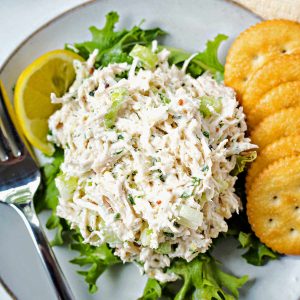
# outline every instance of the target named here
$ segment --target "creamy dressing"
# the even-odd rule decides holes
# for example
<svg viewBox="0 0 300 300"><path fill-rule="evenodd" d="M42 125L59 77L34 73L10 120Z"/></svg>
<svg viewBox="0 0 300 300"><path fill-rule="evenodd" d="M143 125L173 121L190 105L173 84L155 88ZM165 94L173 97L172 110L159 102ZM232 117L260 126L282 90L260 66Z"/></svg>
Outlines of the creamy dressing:
<svg viewBox="0 0 300 300"><path fill-rule="evenodd" d="M188 62L180 69L168 63L168 50L157 53L158 63L154 70L141 69L139 60L135 58L131 65L125 63L115 64L99 69L93 67L97 52L92 54L87 62L74 61L76 80L67 94L60 98L52 95L52 103L62 103L61 108L49 118L49 127L53 134L48 138L64 149L65 157L61 167L62 173L55 181L60 194L57 214L70 222L73 228L79 228L86 242L96 246L106 242L114 249L114 253L125 262L134 261L150 276L162 281L176 280L176 274L163 272L164 268L170 266L172 258L183 258L188 261L207 250L219 233L227 231L226 219L239 210L240 202L234 191L235 177L229 174L235 165L237 154L255 147L245 135L246 127L243 111L238 105L233 90L215 81L208 72L195 79L185 72ZM125 92L112 127L107 128L105 121L112 108L114 95L120 91ZM209 115L205 117L199 109L203 96L221 101L222 107L218 113L213 106L207 105ZM154 43L151 51L156 51L158 45ZM128 80L123 74L128 72Z"/></svg>

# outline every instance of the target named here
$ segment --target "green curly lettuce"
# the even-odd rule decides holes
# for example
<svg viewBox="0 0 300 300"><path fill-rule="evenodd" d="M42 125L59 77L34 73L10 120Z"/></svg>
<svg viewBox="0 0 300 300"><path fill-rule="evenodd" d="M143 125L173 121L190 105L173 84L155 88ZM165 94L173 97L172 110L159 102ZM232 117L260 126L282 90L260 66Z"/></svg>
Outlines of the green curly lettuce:
<svg viewBox="0 0 300 300"><path fill-rule="evenodd" d="M239 278L222 271L218 262L209 254L205 253L200 255L190 262L180 259L173 262L171 266L167 271L174 273L180 277L182 282L179 291L171 287L172 283L166 283L162 284L153 279L149 279L144 290L143 296L138 299L142 300L158 300L163 294L167 299L182 300L194 300L198 299L209 300L213 299L218 300L231 300L238 299L239 295L239 289L248 281L248 276L243 276Z"/></svg>
<svg viewBox="0 0 300 300"><path fill-rule="evenodd" d="M115 12L111 12L106 15L106 22L103 28L99 29L92 25L89 29L92 35L92 40L81 43L76 43L73 45L66 45L66 48L70 50L74 50L86 60L92 52L96 49L98 50L98 54L96 58L96 67L105 66L111 63L119 63L124 62L131 63L133 58L129 54L136 44L148 46L150 45L152 41L166 34L164 31L159 28L155 28L147 30L141 29L141 26L134 26L131 30L123 29L119 31L115 31L115 26L119 19L119 15Z"/></svg>
<svg viewBox="0 0 300 300"><path fill-rule="evenodd" d="M224 72L224 67L219 60L218 55L218 51L221 44L224 41L229 37L223 34L219 34L212 40L207 42L205 50L203 52L199 52L191 61L188 66L187 71L189 73L194 77L201 75L204 71L208 71L213 74L215 79L219 82L223 80ZM184 50L170 47L161 47L163 48L167 48L170 52L169 62L178 66L181 66L191 55L190 53Z"/></svg>

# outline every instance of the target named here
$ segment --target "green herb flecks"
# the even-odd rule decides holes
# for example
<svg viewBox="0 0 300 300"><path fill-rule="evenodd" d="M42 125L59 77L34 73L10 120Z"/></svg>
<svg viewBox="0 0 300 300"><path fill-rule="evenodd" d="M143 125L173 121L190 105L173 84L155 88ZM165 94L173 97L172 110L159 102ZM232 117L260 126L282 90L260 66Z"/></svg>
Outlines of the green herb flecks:
<svg viewBox="0 0 300 300"><path fill-rule="evenodd" d="M200 183L201 179L197 177L192 177L192 185L194 186L198 186Z"/></svg>
<svg viewBox="0 0 300 300"><path fill-rule="evenodd" d="M185 199L186 199L192 196L193 195L189 192L185 191L181 194L180 198Z"/></svg>
<svg viewBox="0 0 300 300"><path fill-rule="evenodd" d="M164 235L171 238L174 237L174 233L168 232L164 232Z"/></svg>
<svg viewBox="0 0 300 300"><path fill-rule="evenodd" d="M132 204L130 205L135 205L135 202L133 197L130 193L128 196L128 201Z"/></svg>
<svg viewBox="0 0 300 300"><path fill-rule="evenodd" d="M202 132L205 137L208 138L210 137L209 132L205 131Z"/></svg>
<svg viewBox="0 0 300 300"><path fill-rule="evenodd" d="M202 172L207 172L209 169L210 168L206 165L205 164L202 168Z"/></svg>
<svg viewBox="0 0 300 300"><path fill-rule="evenodd" d="M163 93L159 93L160 100L166 105L170 103L172 101Z"/></svg>

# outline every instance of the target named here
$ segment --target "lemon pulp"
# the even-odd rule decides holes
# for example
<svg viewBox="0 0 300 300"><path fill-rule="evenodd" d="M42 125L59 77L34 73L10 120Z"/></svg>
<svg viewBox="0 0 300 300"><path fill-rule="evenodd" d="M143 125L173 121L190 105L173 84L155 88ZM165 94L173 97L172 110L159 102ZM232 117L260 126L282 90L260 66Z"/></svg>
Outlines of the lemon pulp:
<svg viewBox="0 0 300 300"><path fill-rule="evenodd" d="M54 146L47 141L48 127L48 118L60 107L51 103L50 94L54 93L58 96L62 96L68 89L75 79L75 71L73 65L74 59L83 60L80 56L68 50L54 50L43 55L34 61L22 72L17 81L15 91L14 102L17 118L24 134L31 144L47 155L52 155L54 151Z"/></svg>

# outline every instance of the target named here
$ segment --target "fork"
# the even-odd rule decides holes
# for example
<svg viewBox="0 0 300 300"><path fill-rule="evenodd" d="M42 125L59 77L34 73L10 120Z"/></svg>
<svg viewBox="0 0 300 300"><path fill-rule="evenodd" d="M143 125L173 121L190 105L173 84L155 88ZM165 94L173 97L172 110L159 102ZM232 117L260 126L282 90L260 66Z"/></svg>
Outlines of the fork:
<svg viewBox="0 0 300 300"><path fill-rule="evenodd" d="M12 108L3 88L0 81L0 201L14 208L22 218L30 234L43 265L46 270L55 290L56 295L59 300L70 300L74 299L70 288L59 266L46 238L34 209L33 201L33 197L39 186L41 181L41 175L35 160L31 154L30 149L20 136L13 123L14 118L12 114Z"/></svg>

